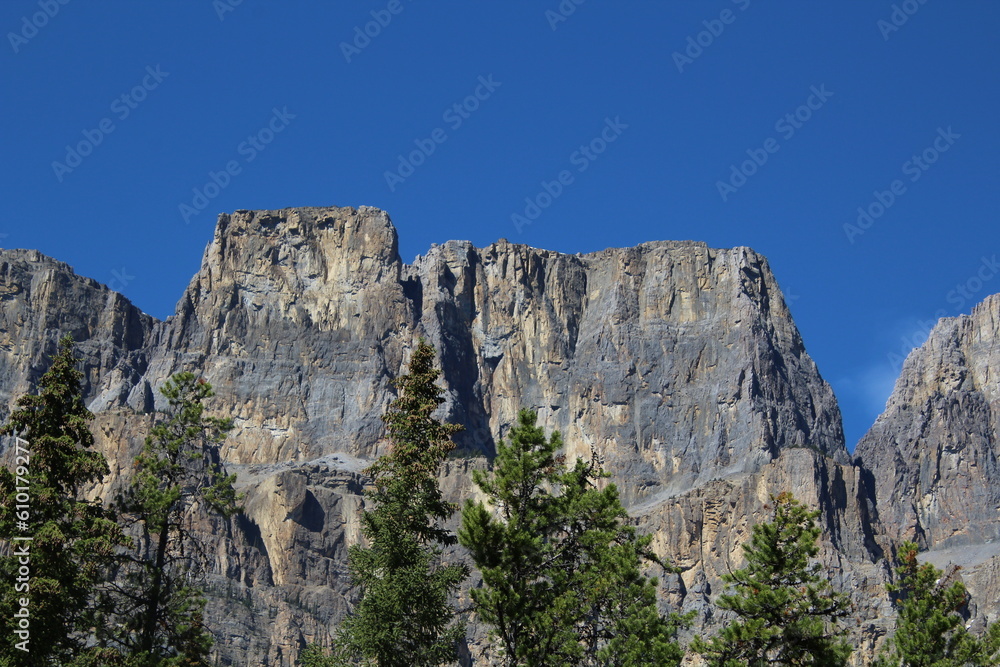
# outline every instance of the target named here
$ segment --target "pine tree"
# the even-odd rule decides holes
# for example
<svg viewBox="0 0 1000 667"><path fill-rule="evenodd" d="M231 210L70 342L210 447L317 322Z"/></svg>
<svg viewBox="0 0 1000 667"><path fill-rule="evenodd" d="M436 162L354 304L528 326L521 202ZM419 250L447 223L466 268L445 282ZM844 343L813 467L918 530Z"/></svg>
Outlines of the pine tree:
<svg viewBox="0 0 1000 667"><path fill-rule="evenodd" d="M981 664L993 667L1000 666L1000 621L994 621L988 628L982 640L980 655Z"/></svg>
<svg viewBox="0 0 1000 667"><path fill-rule="evenodd" d="M471 591L477 614L492 630L503 665L547 666L552 665L679 665L683 653L673 639L684 618L661 616L656 607L656 580L642 575L643 561L655 560L649 551L650 536L638 537L634 528L624 523L627 516L612 483L599 490L595 482L605 476L592 461L577 460L571 469L557 453L563 444L557 431L547 440L542 428L536 426L536 413L524 410L506 442L499 442L492 475L477 470L473 477L489 503L466 501L458 541L469 550L483 578L483 586Z"/></svg>
<svg viewBox="0 0 1000 667"><path fill-rule="evenodd" d="M113 635L102 638L102 647L116 648L129 657L128 665L154 666L205 665L213 641L203 622L204 597L198 584L204 564L203 546L184 521L196 505L227 519L239 511L240 498L234 490L235 475L224 475L219 459L218 446L232 427L231 420L204 416L204 401L214 395L210 384L188 372L181 372L166 381L160 390L169 403L165 416L156 422L136 463L136 471L130 487L120 500L122 511L140 527L145 548L132 555L121 575L124 579L108 605L113 608L120 628Z"/></svg>
<svg viewBox="0 0 1000 667"><path fill-rule="evenodd" d="M455 507L444 499L437 480L443 462L454 446L451 436L462 428L458 425L442 423L431 415L443 401L441 388L434 384L440 373L433 367L434 349L421 340L411 359L408 373L394 381L400 394L384 417L392 449L366 471L373 483L365 498L373 507L362 515L362 530L370 546L353 545L349 551L349 567L353 580L362 588L362 599L340 629L336 654L340 662L362 661L382 667L418 667L452 662L456 659L458 642L464 638L464 624L454 621L455 612L448 601L468 574L466 566L442 563L442 548L457 541L441 524L455 512Z"/></svg>
<svg viewBox="0 0 1000 667"><path fill-rule="evenodd" d="M736 616L718 635L707 642L699 638L692 645L712 666L727 667L769 665L844 665L853 650L842 638L843 632L836 621L849 613L849 603L845 595L834 591L820 564L808 562L818 554L817 540L821 532L815 521L820 511L810 511L786 492L774 498L774 520L754 526L749 543L743 545L746 567L722 576L732 591L720 596L716 604L722 609L733 612Z"/></svg>
<svg viewBox="0 0 1000 667"><path fill-rule="evenodd" d="M321 647L317 644L311 643L304 648L299 655L299 665L302 667L336 667L336 663L335 659L326 655Z"/></svg>
<svg viewBox="0 0 1000 667"><path fill-rule="evenodd" d="M64 336L51 366L38 382L38 393L19 397L16 408L1 431L6 435L17 434L11 443L13 470L0 469L0 536L7 544L0 564L0 665L54 665L81 651L96 619L91 600L112 566L115 548L128 543L112 514L97 497L88 501L80 495L87 486L100 481L110 472L103 455L93 449L94 440L87 423L94 417L85 406L81 392L82 373L76 368L72 337ZM22 619L27 623L26 633L19 637L15 631L24 630ZM19 602L23 599L29 603L24 612ZM25 651L15 645L22 641Z"/></svg>
<svg viewBox="0 0 1000 667"><path fill-rule="evenodd" d="M991 665L1000 664L997 653L1000 648L1000 624L994 623L982 641L968 632L960 612L967 605L968 595L964 585L960 580L947 585L941 580L942 572L929 563L920 564L917 559L918 546L911 542L904 542L898 551L897 584L889 585L889 591L900 594L899 609L895 634L886 644L876 664L880 667L958 667L966 665Z"/></svg>

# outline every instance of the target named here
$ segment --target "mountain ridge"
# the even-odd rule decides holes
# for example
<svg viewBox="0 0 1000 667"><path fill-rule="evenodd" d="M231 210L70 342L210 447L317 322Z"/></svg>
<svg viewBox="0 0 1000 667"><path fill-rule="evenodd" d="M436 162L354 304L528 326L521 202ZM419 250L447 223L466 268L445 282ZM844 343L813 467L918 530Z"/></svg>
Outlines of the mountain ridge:
<svg viewBox="0 0 1000 667"><path fill-rule="evenodd" d="M437 348L446 400L440 416L467 426L458 440L460 456L447 464L441 485L456 502L472 493L471 470L484 466L521 407L537 409L541 426L562 431L568 456L601 455L640 527L653 533L656 553L679 564L683 572L662 578L661 599L698 614L697 625L718 623L710 605L753 522L766 514L770 494L791 490L824 513L821 558L860 610L855 636L860 659L871 655L893 616L884 590L895 533L886 528L880 498L892 484L847 453L837 399L809 355L766 259L748 248L714 249L699 241L659 241L574 256L500 240L481 249L461 240L435 245L408 265L399 258L397 233L385 211L369 207L309 207L224 214L172 316L160 321L143 314L123 297L88 279L60 278L45 295L22 287L53 268L31 251L0 251L1 329L25 350L0 348L0 387L6 406L33 381L22 357L41 360L62 327L82 333L79 346L98 445L108 457L114 476L98 490L107 493L120 483L143 439L161 382L178 370L196 370L217 389L209 408L236 421L221 455L247 495L247 513L230 529L202 516L197 524L214 546L208 615L219 631L217 646L223 664L291 664L305 641L325 642L356 596L346 576L346 546L358 541L364 466L387 448L381 416L393 396L391 379L403 371L415 340L424 337ZM481 628L472 627L472 649L483 640ZM979 591L991 592L988 564ZM269 609L263 620L250 612Z"/></svg>

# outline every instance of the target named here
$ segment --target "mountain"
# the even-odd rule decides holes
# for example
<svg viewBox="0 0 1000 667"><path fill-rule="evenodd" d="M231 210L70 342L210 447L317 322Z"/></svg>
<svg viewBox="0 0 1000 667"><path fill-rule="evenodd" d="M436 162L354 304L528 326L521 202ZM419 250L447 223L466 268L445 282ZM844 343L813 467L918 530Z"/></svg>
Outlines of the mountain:
<svg viewBox="0 0 1000 667"><path fill-rule="evenodd" d="M697 627L720 622L709 602L722 590L721 574L740 564L741 544L773 495L786 490L823 511L822 559L855 602L861 622L851 631L864 659L892 624L884 589L892 547L910 500L901 476L878 461L895 461L887 443L911 426L886 412L851 461L845 445L837 400L807 353L766 259L747 248L713 249L697 242L658 242L573 256L501 241L484 248L450 240L407 265L399 258L396 229L380 209L330 207L237 212L221 216L198 272L166 322L147 317L114 292L33 251L0 250L0 389L6 408L39 377L60 333L71 332L80 343L98 444L109 458L113 477L95 492L109 493L123 481L149 427L161 382L179 370L202 374L217 391L208 409L236 420L221 455L246 496L246 513L231 526L207 516L193 519L213 547L208 612L221 664L292 665L305 641L326 642L357 596L346 575L346 548L359 540L365 467L386 448L381 416L394 396L391 380L405 370L409 353L421 336L437 348L447 399L440 416L466 426L441 478L443 487L456 502L471 493L471 470L485 467L522 406L538 410L540 425L563 432L568 456L600 456L637 524L654 534L653 548L682 569L661 580L661 597L673 605L698 611ZM968 348L983 384L993 379L992 395L981 389L948 407L956 425L975 422L982 413L966 411L996 400L997 359ZM924 534L950 516L978 517L956 494L934 519L920 518ZM906 449L894 444L906 470L919 468L925 441ZM469 651L474 655L483 630L472 623ZM1000 483L997 473L977 462L983 480Z"/></svg>
<svg viewBox="0 0 1000 667"><path fill-rule="evenodd" d="M976 601L1000 601L1000 294L986 298L967 316L940 319L924 344L908 356L885 410L856 448L857 463L870 472L874 495L887 535L894 541L911 539L930 551L923 556L940 567L951 563L964 569L963 577Z"/></svg>

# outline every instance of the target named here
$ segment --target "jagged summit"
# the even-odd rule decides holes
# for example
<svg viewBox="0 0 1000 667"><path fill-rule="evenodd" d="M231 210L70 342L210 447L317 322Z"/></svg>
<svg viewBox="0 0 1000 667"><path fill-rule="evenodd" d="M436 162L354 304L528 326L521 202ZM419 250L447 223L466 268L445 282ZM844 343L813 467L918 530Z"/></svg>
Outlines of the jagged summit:
<svg viewBox="0 0 1000 667"><path fill-rule="evenodd" d="M968 315L941 319L929 334L927 341L908 356L884 412L859 444L855 453L862 465L871 470L884 520L898 539L914 539L927 547L952 547L1000 540L1000 294L986 298Z"/></svg>

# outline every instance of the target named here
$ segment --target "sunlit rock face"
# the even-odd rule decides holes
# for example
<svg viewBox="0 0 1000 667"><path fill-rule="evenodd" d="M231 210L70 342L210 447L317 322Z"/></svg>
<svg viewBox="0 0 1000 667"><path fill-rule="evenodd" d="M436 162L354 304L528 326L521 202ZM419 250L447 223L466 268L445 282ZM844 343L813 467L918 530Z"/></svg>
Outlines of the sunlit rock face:
<svg viewBox="0 0 1000 667"><path fill-rule="evenodd" d="M858 459L871 471L883 521L893 537L916 540L924 547L954 547L1000 540L1000 336L1000 295L994 295L977 306L969 316L941 319L924 344L909 355L884 412L856 448Z"/></svg>
<svg viewBox="0 0 1000 667"><path fill-rule="evenodd" d="M568 255L500 241L484 249L452 240L407 264L399 258L396 231L384 211L363 207L241 211L221 216L200 268L178 303L175 314L162 323L144 315L119 295L32 251L0 251L0 395L9 403L38 379L61 331L69 329L80 342L95 433L112 466L112 477L92 492L108 494L126 478L160 401L157 388L174 372L196 371L216 388L209 410L236 420L221 455L246 496L245 514L230 524L205 516L192 517L210 546L209 614L221 663L291 665L306 641L326 643L358 595L347 577L347 547L359 541L365 467L387 448L381 416L395 396L391 380L405 370L409 354L421 336L436 347L447 399L440 416L466 426L440 481L455 502L472 494L471 470L485 467L522 406L535 409L545 429L562 431L568 456L599 456L638 525L654 534L654 548L682 568L680 574L661 578L663 600L698 612L697 627L719 623L709 604L722 589L720 574L741 563L741 545L755 522L767 516L771 495L788 490L822 511L822 556L839 586L852 592L861 620L853 631L864 658L884 633L891 612L884 598L886 537L882 477L874 462L871 475L849 461L835 398L806 351L766 260L747 248L717 250L696 242L658 242L582 255ZM477 655L485 632L472 623L470 653ZM919 500L902 494L892 512Z"/></svg>
<svg viewBox="0 0 1000 667"><path fill-rule="evenodd" d="M923 345L908 355L885 410L857 447L858 462L870 471L873 493L887 535L894 541L910 539L931 550L922 556L939 567L958 565L980 616L996 618L1000 596L1000 294L986 298L968 315L940 320Z"/></svg>

